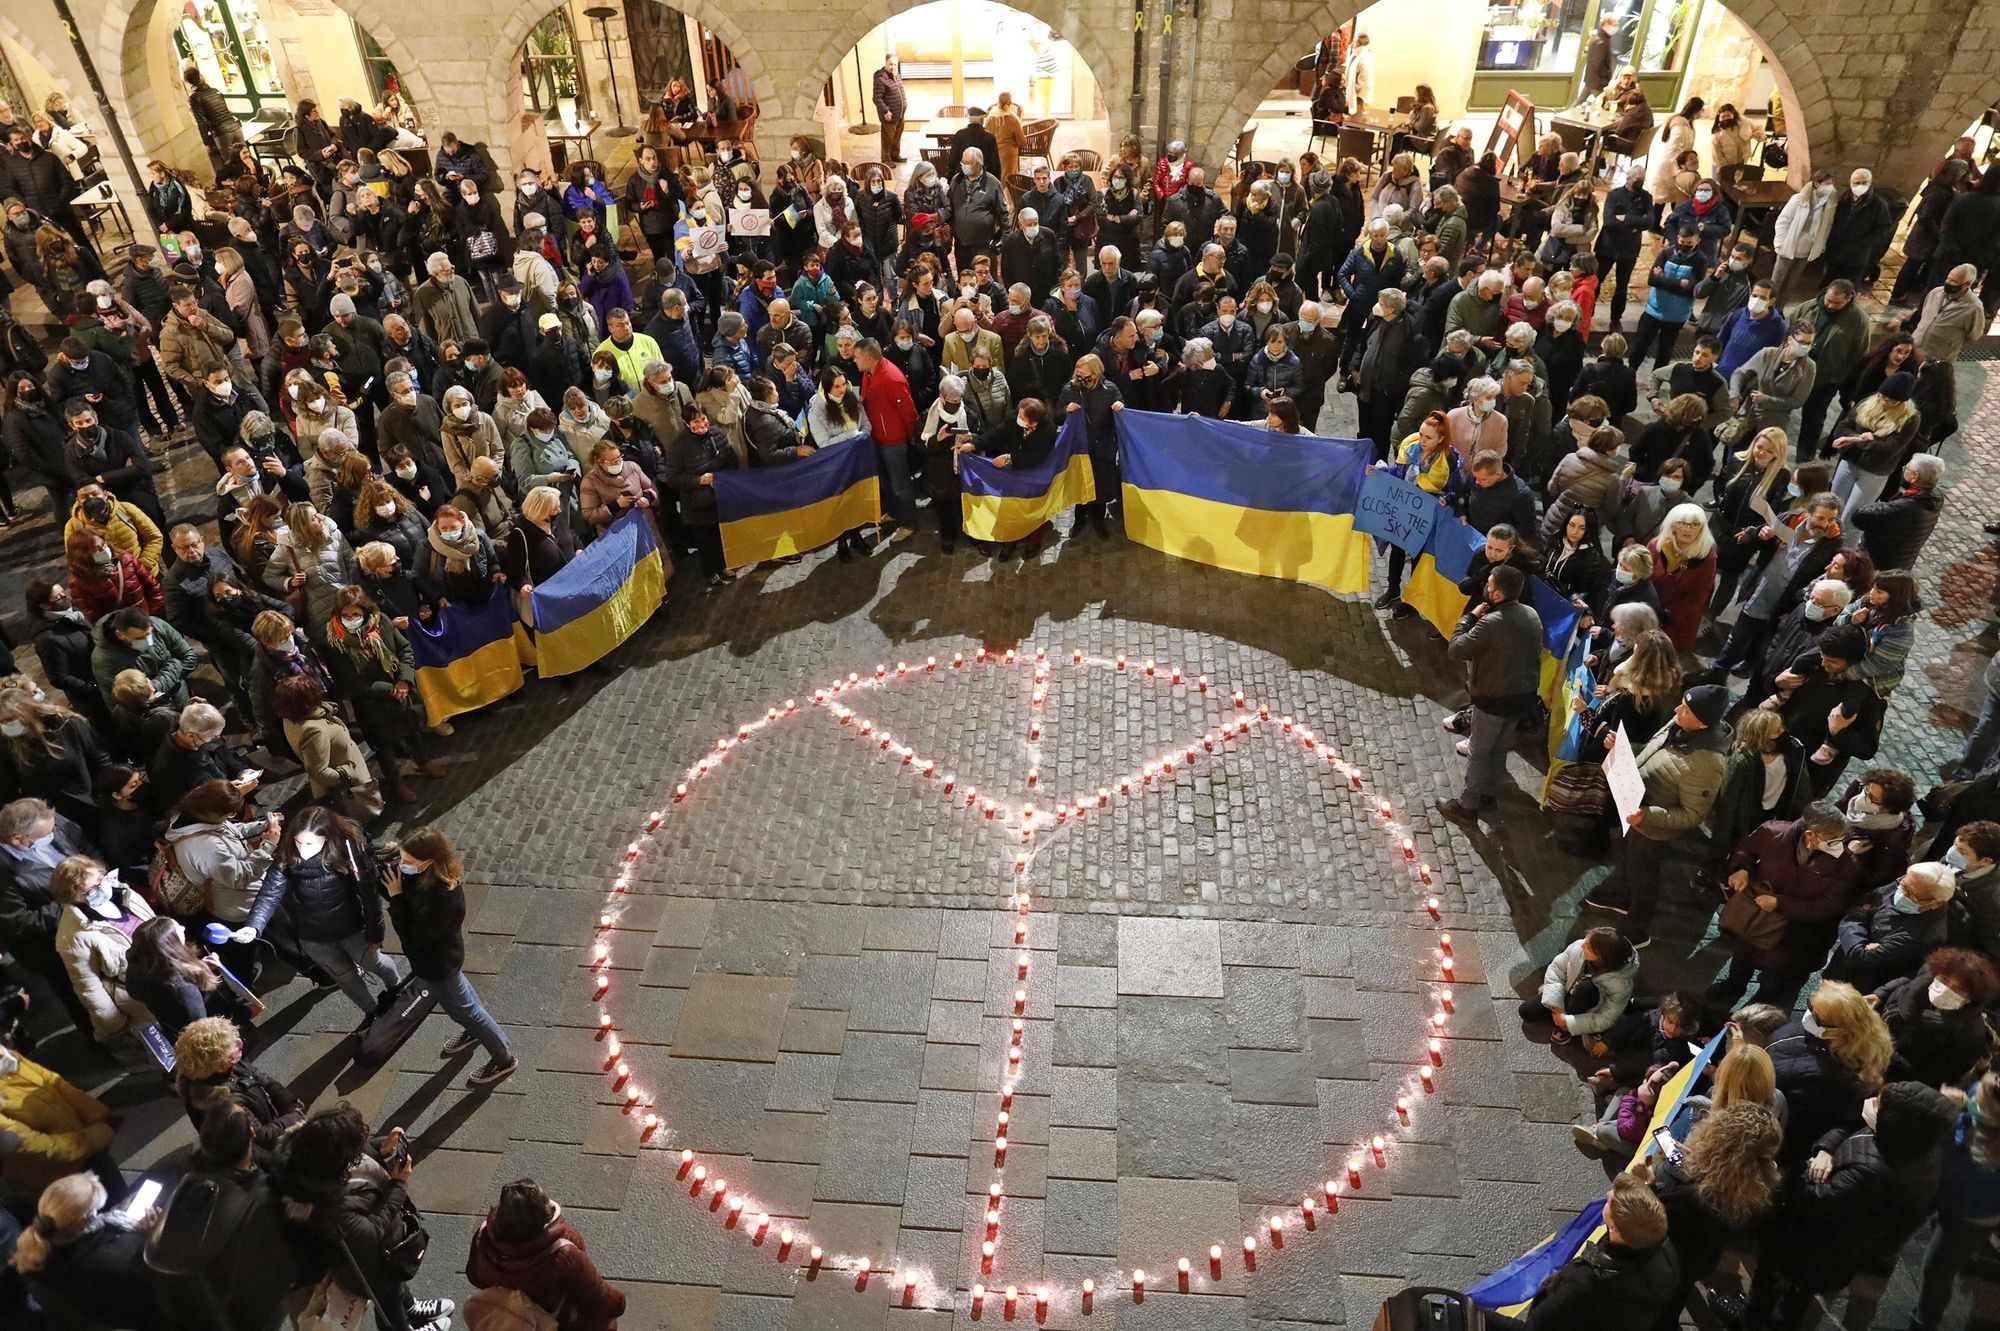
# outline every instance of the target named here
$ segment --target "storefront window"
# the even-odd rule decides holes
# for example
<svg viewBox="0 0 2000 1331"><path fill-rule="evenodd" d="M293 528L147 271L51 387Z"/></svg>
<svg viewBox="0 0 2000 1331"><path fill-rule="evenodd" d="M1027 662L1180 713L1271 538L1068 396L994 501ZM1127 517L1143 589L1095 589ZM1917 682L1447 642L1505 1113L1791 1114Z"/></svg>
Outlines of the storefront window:
<svg viewBox="0 0 2000 1331"><path fill-rule="evenodd" d="M1586 22L1591 7L1590 0L1523 0L1512 4L1489 3L1477 66L1481 71L1572 72L1578 67L1588 32Z"/></svg>
<svg viewBox="0 0 2000 1331"><path fill-rule="evenodd" d="M562 116L575 122L587 118L588 100L576 36L566 8L559 8L535 26L523 47L523 90L528 109L552 120Z"/></svg>
<svg viewBox="0 0 2000 1331"><path fill-rule="evenodd" d="M278 78L272 47L254 0L186 0L175 33L175 44L181 58L193 60L211 86L220 90L239 118L252 119L265 104L284 104L288 98Z"/></svg>
<svg viewBox="0 0 2000 1331"><path fill-rule="evenodd" d="M1640 73L1675 73L1683 68L1692 41L1699 0L1653 0L1636 68Z"/></svg>

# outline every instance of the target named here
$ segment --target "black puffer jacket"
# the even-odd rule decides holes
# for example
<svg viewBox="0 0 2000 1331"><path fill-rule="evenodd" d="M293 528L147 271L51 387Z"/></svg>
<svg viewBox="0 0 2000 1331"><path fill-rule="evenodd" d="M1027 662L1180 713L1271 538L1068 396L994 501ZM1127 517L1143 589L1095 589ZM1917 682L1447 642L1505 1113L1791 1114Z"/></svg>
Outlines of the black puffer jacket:
<svg viewBox="0 0 2000 1331"><path fill-rule="evenodd" d="M1774 1033L1765 1047L1776 1071L1777 1088L1784 1094L1788 1112L1785 1138L1780 1157L1781 1164L1792 1167L1806 1159L1816 1141L1824 1134L1856 1121L1864 1095L1851 1072L1836 1057L1825 1040L1807 1032L1801 1022L1793 1019Z"/></svg>
<svg viewBox="0 0 2000 1331"><path fill-rule="evenodd" d="M347 1178L332 1181L299 1176L282 1158L272 1170L286 1219L304 1235L318 1258L345 1289L374 1298L379 1325L389 1331L409 1331L407 1300L399 1297L404 1284L385 1256L387 1249L406 1236L413 1213L404 1184L389 1178L379 1163L370 1155L354 1166Z"/></svg>
<svg viewBox="0 0 2000 1331"><path fill-rule="evenodd" d="M1946 1012L1929 1002L1930 971L1921 968L1915 975L1893 980L1875 991L1879 1012L1890 1029L1894 1050L1886 1076L1898 1081L1913 1081L1927 1086L1961 1083L1987 1049L1984 1013L1970 1005Z"/></svg>
<svg viewBox="0 0 2000 1331"><path fill-rule="evenodd" d="M440 882L427 870L421 875L403 876L401 891L390 898L389 912L414 975L433 982L447 979L462 969L465 951L462 930L466 912L464 894L457 886Z"/></svg>
<svg viewBox="0 0 2000 1331"><path fill-rule="evenodd" d="M358 935L377 945L384 939L384 913L375 882L374 860L363 847L357 851L330 841L320 855L287 868L274 864L267 870L248 920L249 927L265 932L274 916L288 916L300 940L331 943Z"/></svg>

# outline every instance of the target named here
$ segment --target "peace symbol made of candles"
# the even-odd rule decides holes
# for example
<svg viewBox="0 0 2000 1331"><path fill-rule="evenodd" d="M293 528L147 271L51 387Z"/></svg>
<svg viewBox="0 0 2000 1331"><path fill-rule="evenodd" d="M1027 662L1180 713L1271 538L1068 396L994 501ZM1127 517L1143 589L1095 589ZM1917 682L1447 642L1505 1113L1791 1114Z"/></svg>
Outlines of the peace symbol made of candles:
<svg viewBox="0 0 2000 1331"><path fill-rule="evenodd" d="M1300 719L1171 664L1035 648L994 651L982 646L939 660L884 662L816 687L805 705L794 695L721 737L673 783L670 806L652 810L625 848L605 896L588 965L604 1072L643 1149L673 1149L672 1132L624 1055L612 992L623 897L671 811L770 729L817 714L903 772L909 780L963 814L1006 831L1018 848L999 892L1014 914L1014 990L1007 1043L992 1094L992 1154L977 1275L990 1276L1004 1241L1009 1135L1030 1027L1026 982L1037 963L1032 946L1037 915L1032 887L1038 842L1070 824L1100 818L1116 805L1177 784L1177 774L1266 735L1304 763L1327 773L1352 796L1369 790L1366 774ZM1223 719L1089 791L1050 799L1037 766L1052 673L1066 661L1070 670L1100 670L1179 693L1228 695ZM880 726L854 705L869 692L926 680L966 680L983 672L1018 670L1032 667L1027 724L1030 761L1025 781L1035 797L1018 803L962 782L948 764ZM1343 1169L1293 1206L1267 1207L1249 1233L1209 1244L1205 1263L1181 1255L1164 1264L1179 1292L1197 1291L1224 1280L1234 1262L1250 1274L1283 1255L1290 1223L1314 1231L1338 1215L1341 1198L1365 1187L1365 1169L1383 1170L1443 1070L1456 978L1450 933L1437 932L1429 982L1438 1007L1419 1032L1415 1075L1399 1088L1384 1132L1361 1134ZM865 1294L879 1277L894 1307L939 1309L954 1306L959 1288L952 1274L896 1265L893 1255L828 1253L797 1223L779 1224L739 1186L713 1175L698 1148L680 1146L676 1181L726 1229L812 1282L830 1271ZM1093 1314L1100 1290L1143 1302L1150 1276L1138 1268L1106 1271L1103 1278L996 1289L972 1282L963 1297L972 1317L1048 1319L1052 1307ZM1432 866L1419 860L1414 835L1397 817L1392 799L1376 796L1366 819L1397 846L1408 869L1414 912L1436 930L1444 923Z"/></svg>

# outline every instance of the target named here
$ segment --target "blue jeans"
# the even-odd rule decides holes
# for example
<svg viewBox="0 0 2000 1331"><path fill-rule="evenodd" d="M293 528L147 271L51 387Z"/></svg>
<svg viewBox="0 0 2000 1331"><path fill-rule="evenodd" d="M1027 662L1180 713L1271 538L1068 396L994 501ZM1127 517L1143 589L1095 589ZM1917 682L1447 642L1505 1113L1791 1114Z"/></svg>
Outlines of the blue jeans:
<svg viewBox="0 0 2000 1331"><path fill-rule="evenodd" d="M916 521L914 490L908 445L887 446L877 443L876 450L879 464L888 488L885 506L891 524L898 528L914 528Z"/></svg>
<svg viewBox="0 0 2000 1331"><path fill-rule="evenodd" d="M2000 696L1989 694L1982 707L1974 729L1967 739L1964 751L1957 762L1966 777L1977 776L1991 762L2000 744Z"/></svg>
<svg viewBox="0 0 2000 1331"><path fill-rule="evenodd" d="M497 1062L506 1062L512 1058L511 1048L504 1033L484 1008L469 980L461 970L444 980L431 982L437 991L439 1006L463 1028L476 1037L491 1059Z"/></svg>
<svg viewBox="0 0 2000 1331"><path fill-rule="evenodd" d="M360 972L366 970L380 981L386 994L402 983L402 976L392 959L357 935L332 941L299 940L301 950L331 975L337 987L365 1014L371 1013L377 1001Z"/></svg>

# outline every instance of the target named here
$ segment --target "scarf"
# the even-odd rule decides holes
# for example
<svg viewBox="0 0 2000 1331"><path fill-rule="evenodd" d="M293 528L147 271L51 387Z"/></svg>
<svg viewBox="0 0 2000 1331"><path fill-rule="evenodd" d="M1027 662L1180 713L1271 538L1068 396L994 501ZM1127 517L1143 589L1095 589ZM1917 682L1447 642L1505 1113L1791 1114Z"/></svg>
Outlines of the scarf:
<svg viewBox="0 0 2000 1331"><path fill-rule="evenodd" d="M329 638L344 654L360 663L372 662L391 678L398 673L399 661L389 650L380 631L382 615L372 614L367 617L361 630L350 632L336 614L329 623Z"/></svg>
<svg viewBox="0 0 2000 1331"><path fill-rule="evenodd" d="M478 540L474 537L457 546L443 539L434 525L426 531L426 540L431 550L445 560L447 573L460 574L469 572L478 551ZM468 533L473 529L466 527Z"/></svg>
<svg viewBox="0 0 2000 1331"><path fill-rule="evenodd" d="M1696 215L1701 216L1706 214L1716 207L1719 202L1719 196L1712 194L1709 200L1705 202L1696 195L1690 195L1689 202Z"/></svg>
<svg viewBox="0 0 2000 1331"><path fill-rule="evenodd" d="M847 217L847 201L844 193L837 196L828 195L827 200L830 216L836 228L843 227Z"/></svg>

